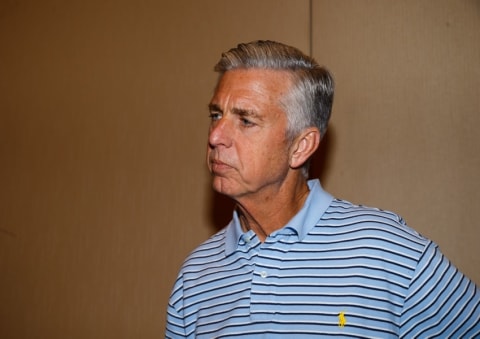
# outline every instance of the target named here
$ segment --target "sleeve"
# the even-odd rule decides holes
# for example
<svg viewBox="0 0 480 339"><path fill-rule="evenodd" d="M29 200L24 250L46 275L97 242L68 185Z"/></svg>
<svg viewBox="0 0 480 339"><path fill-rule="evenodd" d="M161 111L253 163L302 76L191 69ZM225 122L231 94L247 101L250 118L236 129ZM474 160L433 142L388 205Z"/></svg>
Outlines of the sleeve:
<svg viewBox="0 0 480 339"><path fill-rule="evenodd" d="M165 338L187 338L186 332L185 321L183 314L183 286L182 279L179 277L177 280L171 293L167 309L167 320L166 327Z"/></svg>
<svg viewBox="0 0 480 339"><path fill-rule="evenodd" d="M475 338L480 336L480 291L476 285L466 277L454 266L449 261L440 251L435 243L429 242L419 260L407 293L401 318L400 329L400 337L409 338L425 338L430 337L453 338Z"/></svg>

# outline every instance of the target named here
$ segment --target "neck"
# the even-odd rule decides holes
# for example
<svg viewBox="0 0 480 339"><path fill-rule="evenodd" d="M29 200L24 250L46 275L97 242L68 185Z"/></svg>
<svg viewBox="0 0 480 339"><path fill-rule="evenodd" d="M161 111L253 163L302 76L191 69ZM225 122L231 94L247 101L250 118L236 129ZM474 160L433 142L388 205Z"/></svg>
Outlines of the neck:
<svg viewBox="0 0 480 339"><path fill-rule="evenodd" d="M302 178L294 186L289 189L280 189L274 195L270 195L271 198L247 198L238 200L236 209L239 216L240 222L244 231L253 230L262 242L273 232L283 227L302 207L309 193L309 189L306 180Z"/></svg>

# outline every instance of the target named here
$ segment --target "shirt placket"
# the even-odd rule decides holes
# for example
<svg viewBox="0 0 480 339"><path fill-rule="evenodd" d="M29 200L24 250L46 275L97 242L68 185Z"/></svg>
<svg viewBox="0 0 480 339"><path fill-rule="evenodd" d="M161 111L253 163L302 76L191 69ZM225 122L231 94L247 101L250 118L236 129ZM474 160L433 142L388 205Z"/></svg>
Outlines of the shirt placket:
<svg viewBox="0 0 480 339"><path fill-rule="evenodd" d="M273 270L269 264L269 253L270 251L268 243L264 243L256 247L257 254L253 258L253 269L250 301L251 299L250 310L252 319L261 321L262 320L272 321L271 317L275 312L275 290Z"/></svg>

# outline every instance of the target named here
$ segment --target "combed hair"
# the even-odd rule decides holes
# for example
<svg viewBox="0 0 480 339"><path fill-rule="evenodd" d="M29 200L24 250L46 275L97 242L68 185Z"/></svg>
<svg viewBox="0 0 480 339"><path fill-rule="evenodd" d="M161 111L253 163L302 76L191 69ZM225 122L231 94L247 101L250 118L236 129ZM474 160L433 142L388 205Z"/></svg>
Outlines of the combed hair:
<svg viewBox="0 0 480 339"><path fill-rule="evenodd" d="M326 68L322 67L311 57L306 55L296 48L274 41L260 40L248 43L242 43L222 54L221 58L213 69L221 75L230 70L255 68L266 69L272 69L288 71L291 75L293 85L288 95L283 98L281 104L286 111L288 123L287 136L291 139L295 138L303 129L314 126L318 128L323 138L326 131L331 114L334 92L334 81L332 76Z"/></svg>

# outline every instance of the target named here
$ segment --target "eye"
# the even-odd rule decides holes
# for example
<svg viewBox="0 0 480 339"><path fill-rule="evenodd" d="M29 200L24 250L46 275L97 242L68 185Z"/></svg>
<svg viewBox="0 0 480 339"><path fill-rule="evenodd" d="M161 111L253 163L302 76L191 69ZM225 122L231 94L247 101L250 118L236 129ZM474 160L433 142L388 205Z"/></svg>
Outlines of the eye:
<svg viewBox="0 0 480 339"><path fill-rule="evenodd" d="M221 118L221 114L218 112L211 112L209 115L210 118L212 122L215 121L219 120Z"/></svg>
<svg viewBox="0 0 480 339"><path fill-rule="evenodd" d="M251 121L243 117L241 119L240 117L241 124L246 127L249 127L254 125L255 124Z"/></svg>

